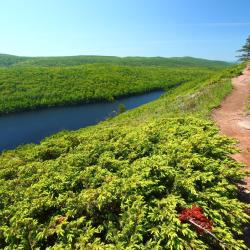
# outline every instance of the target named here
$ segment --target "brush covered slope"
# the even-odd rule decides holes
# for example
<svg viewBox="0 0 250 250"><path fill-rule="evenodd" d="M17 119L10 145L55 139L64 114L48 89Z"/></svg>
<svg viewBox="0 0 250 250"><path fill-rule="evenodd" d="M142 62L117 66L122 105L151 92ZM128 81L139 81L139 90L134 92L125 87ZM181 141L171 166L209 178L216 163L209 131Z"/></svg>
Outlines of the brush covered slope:
<svg viewBox="0 0 250 250"><path fill-rule="evenodd" d="M111 101L118 97L146 92L158 89L166 89L174 87L179 84L195 79L199 79L203 80L212 74L214 70L203 69L199 68L182 68L184 69L161 67L143 67L125 66L105 64L92 64L86 65L70 67L50 67L46 68L38 67L24 67L0 68L0 114L19 111L35 109L45 107L80 104L84 103L102 101Z"/></svg>
<svg viewBox="0 0 250 250"><path fill-rule="evenodd" d="M23 57L11 55L5 54L0 54L0 67L9 67L15 65L19 64L17 63L22 63L26 61L27 60L32 59L28 57Z"/></svg>
<svg viewBox="0 0 250 250"><path fill-rule="evenodd" d="M231 65L230 63L222 61L211 60L189 57L174 57L170 58L158 57L127 57L105 56L93 56L89 55L85 56L72 56L50 57L22 57L10 55L0 54L0 67L18 66L33 67L33 66L38 67L51 67L60 66L58 67L67 66L74 66L86 64L111 64L127 66L154 66L177 67L201 67L217 69L226 67Z"/></svg>
<svg viewBox="0 0 250 250"><path fill-rule="evenodd" d="M219 134L218 130L208 118L210 111L221 102L222 98L232 90L230 78L240 72L240 66L219 73L204 81L190 81L172 90L156 101L125 113L97 125L73 132L62 132L46 139L38 145L27 145L14 150L3 152L0 158L0 249L174 249L246 249L243 242L237 239L242 230L242 226L249 218L244 212L245 205L237 200L237 189L235 183L242 178L239 164L228 156L235 151L235 142ZM201 207L205 215L213 224L212 232L220 241L216 240L208 234L199 234L190 223L181 223L179 216L182 210L195 205Z"/></svg>

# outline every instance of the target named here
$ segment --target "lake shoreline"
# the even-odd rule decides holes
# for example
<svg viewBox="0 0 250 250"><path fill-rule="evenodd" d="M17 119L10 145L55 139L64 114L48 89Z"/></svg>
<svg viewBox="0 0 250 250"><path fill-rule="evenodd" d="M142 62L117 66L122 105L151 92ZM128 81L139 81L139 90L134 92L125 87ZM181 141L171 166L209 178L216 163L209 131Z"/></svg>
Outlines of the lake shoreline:
<svg viewBox="0 0 250 250"><path fill-rule="evenodd" d="M64 130L75 130L97 124L102 121L106 120L108 118L116 116L119 112L119 107L122 103L125 107L125 110L130 110L157 99L166 92L162 90L156 90L158 91L153 91L139 95L130 96L121 98L112 102L93 103L71 106L62 106L52 107L48 109L32 110L24 112L12 113L4 116L0 116L0 152L5 150L14 149L20 145L32 143L38 143L43 139Z"/></svg>
<svg viewBox="0 0 250 250"><path fill-rule="evenodd" d="M103 98L104 99L93 99L88 101L66 102L61 104L49 105L38 105L34 107L30 108L23 108L11 111L5 112L0 112L0 118L5 116L18 114L30 112L39 111L55 108L61 108L74 107L91 104L103 104L112 103L124 98L140 96L141 95L146 94L157 91L161 91L165 92L168 90L173 89L177 87L183 83L179 83L167 88L157 88L144 91L140 92L136 92L127 94L121 95L116 96L111 100Z"/></svg>

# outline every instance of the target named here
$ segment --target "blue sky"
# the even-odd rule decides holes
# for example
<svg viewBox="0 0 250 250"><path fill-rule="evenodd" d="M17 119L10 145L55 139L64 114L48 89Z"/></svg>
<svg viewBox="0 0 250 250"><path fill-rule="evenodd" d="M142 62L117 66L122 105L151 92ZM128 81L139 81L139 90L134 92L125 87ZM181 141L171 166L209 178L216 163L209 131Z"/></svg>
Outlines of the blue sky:
<svg viewBox="0 0 250 250"><path fill-rule="evenodd" d="M230 60L235 60L235 52L244 42L246 38L250 33L250 0L244 0L123 0L0 0L0 53L33 56L70 55L96 54L101 55L134 56L162 56L166 57L177 56L191 56L211 59Z"/></svg>

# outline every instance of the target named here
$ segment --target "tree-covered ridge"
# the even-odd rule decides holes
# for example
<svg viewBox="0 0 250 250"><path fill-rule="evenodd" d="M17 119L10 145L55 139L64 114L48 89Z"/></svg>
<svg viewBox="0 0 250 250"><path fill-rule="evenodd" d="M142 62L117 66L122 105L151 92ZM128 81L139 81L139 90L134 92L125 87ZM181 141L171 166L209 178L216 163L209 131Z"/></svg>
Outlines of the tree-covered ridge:
<svg viewBox="0 0 250 250"><path fill-rule="evenodd" d="M0 114L12 112L53 106L77 104L100 101L110 101L122 96L145 92L157 89L167 89L179 84L195 79L203 80L214 72L208 69L192 68L181 68L183 69L160 67L143 67L125 66L105 64L90 64L71 67L24 67L0 68Z"/></svg>
<svg viewBox="0 0 250 250"><path fill-rule="evenodd" d="M0 67L7 67L12 66L30 59L29 57L23 57L10 55L4 54L0 54Z"/></svg>
<svg viewBox="0 0 250 250"><path fill-rule="evenodd" d="M218 105L222 99L231 89L230 77L240 73L241 68L237 67L217 74L204 81L196 80L187 82L169 92L160 99L95 126L73 132L63 132L46 139L40 145L28 145L15 150L4 152L0 157L0 247L7 249L171 249L219 249L219 244L222 249L246 249L241 241L235 239L242 229L242 223L247 220L243 204L237 200L237 189L235 182L241 179L240 165L228 156L235 151L233 141L220 135L212 123L205 119L212 108ZM210 235L197 233L192 226L179 220L179 215L184 208L190 207L194 204L203 208L205 214L213 223L213 232L222 242L215 241Z"/></svg>
<svg viewBox="0 0 250 250"><path fill-rule="evenodd" d="M216 69L225 67L230 66L230 63L221 61L211 60L189 57L174 57L170 58L158 57L127 57L105 56L72 56L50 57L21 57L9 55L0 55L0 66L41 66L45 67L64 66L75 66L85 64L112 64L130 66L154 66L177 67L203 67Z"/></svg>

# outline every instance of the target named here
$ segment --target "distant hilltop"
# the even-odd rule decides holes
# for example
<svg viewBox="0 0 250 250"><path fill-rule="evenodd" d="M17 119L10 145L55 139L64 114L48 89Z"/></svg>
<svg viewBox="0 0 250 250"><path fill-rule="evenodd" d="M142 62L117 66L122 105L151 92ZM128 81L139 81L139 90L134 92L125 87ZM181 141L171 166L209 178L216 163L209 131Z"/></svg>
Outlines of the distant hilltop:
<svg viewBox="0 0 250 250"><path fill-rule="evenodd" d="M19 56L4 54L0 54L0 67L26 66L50 67L61 66L73 66L85 64L114 64L118 65L139 66L154 66L177 67L198 67L215 68L229 66L233 63L222 61L212 60L190 57L173 57L169 58L161 57L127 57L105 56L90 55L68 56L46 57L31 57Z"/></svg>

